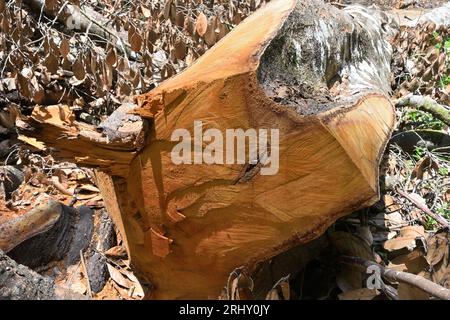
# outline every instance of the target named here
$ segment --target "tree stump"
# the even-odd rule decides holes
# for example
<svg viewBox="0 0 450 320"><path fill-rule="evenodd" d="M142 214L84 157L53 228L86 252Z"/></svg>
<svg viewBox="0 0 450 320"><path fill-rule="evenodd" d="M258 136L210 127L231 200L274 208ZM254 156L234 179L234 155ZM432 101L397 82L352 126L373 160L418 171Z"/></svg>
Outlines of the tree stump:
<svg viewBox="0 0 450 320"><path fill-rule="evenodd" d="M27 121L33 129L29 134L54 148L54 155L97 168L97 179L108 210L124 237L132 263L154 286L153 298L180 299L217 298L231 271L242 266L251 272L262 262L297 245L318 238L337 218L373 203L379 198L378 175L379 162L394 125L394 109L388 97L391 49L386 39L384 18L379 12L357 6L340 10L319 0L273 0L249 17L187 69L150 92L136 98L137 106L126 116L121 112L112 114L123 122L110 121L99 130L75 121L60 107L37 109ZM194 138L199 126L202 121L202 130L215 129L224 136L227 129L278 130L279 144L273 143L262 153L258 151L256 161L247 156L243 163L204 163L200 153L213 142ZM188 144L192 147L194 163L174 164L172 152L177 144L172 135L176 129L185 129L192 139ZM274 174L261 174L276 161L277 150L279 162ZM48 115L53 109L59 116L58 122ZM216 148L214 155L222 155Z"/></svg>

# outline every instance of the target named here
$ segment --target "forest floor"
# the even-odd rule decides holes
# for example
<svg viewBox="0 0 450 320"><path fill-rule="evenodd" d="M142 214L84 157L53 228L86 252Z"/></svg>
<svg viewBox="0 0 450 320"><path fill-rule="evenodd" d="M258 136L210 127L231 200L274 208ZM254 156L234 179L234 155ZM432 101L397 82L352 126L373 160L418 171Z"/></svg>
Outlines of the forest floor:
<svg viewBox="0 0 450 320"><path fill-rule="evenodd" d="M149 91L162 81L187 67L259 6L262 1L204 1L186 0L172 1L133 1L119 7L120 1L85 0L82 6L100 14L115 28L101 34L102 30L69 30L57 17L64 7L59 1L47 1L46 12L30 9L35 1L0 1L0 207L0 225L23 215L47 199L53 199L78 210L88 207L92 214L93 234L83 256L70 265L63 261L49 261L32 269L51 278L59 285L96 299L142 299L151 285L138 281L129 262L120 233L114 228L104 209L104 203L91 169L56 161L50 151L37 141L22 136L16 129L21 115L30 115L35 106L64 105L76 120L98 125L130 96ZM351 214L337 221L327 232L327 246L313 260L294 274L280 280L266 296L271 299L428 299L431 295L413 285L401 283L387 283L381 288L368 288L358 266L340 264L337 257L342 254L374 261L389 268L418 275L450 289L450 237L448 229L450 218L450 119L401 103L402 99L414 95L431 98L447 111L450 103L450 30L443 27L436 29L429 23L417 26L403 26L392 41L394 50L392 62L392 100L398 104L395 130L385 153L380 172L381 199L373 206ZM446 1L406 0L346 1L330 1L339 8L354 3L378 5L388 12L395 12L399 21L406 24ZM110 39L121 26L127 29L125 44L112 45ZM58 121L59 115L43 106L49 117Z"/></svg>

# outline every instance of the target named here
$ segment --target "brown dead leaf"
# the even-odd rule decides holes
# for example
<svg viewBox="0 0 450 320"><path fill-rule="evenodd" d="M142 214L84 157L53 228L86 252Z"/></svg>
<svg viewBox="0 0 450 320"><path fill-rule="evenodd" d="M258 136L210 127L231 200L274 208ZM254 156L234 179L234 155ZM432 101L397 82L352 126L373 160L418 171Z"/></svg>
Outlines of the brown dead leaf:
<svg viewBox="0 0 450 320"><path fill-rule="evenodd" d="M216 23L216 27L215 32L217 35L217 41L218 41L224 37L227 34L228 30L224 23L218 18L217 17Z"/></svg>
<svg viewBox="0 0 450 320"><path fill-rule="evenodd" d="M393 212L388 214L384 214L384 217L385 227L387 227L391 230L398 229L404 225L405 223L402 216L400 212L396 211Z"/></svg>
<svg viewBox="0 0 450 320"><path fill-rule="evenodd" d="M398 286L398 295L400 300L429 300L430 296L431 295L427 293L419 288L406 283L400 282Z"/></svg>
<svg viewBox="0 0 450 320"><path fill-rule="evenodd" d="M172 2L172 0L166 0L165 4L164 5L163 11L162 11L164 19L167 20L169 16Z"/></svg>
<svg viewBox="0 0 450 320"><path fill-rule="evenodd" d="M396 264L391 262L393 261L390 261L387 266L390 269L401 272L407 272L408 269L405 264Z"/></svg>
<svg viewBox="0 0 450 320"><path fill-rule="evenodd" d="M389 195L383 195L383 200L385 207L387 213L392 213L400 210L401 208L401 206L397 204L393 197Z"/></svg>
<svg viewBox="0 0 450 320"><path fill-rule="evenodd" d="M430 266L433 267L441 262L444 258L447 252L447 249L449 245L449 241L447 236L444 232L433 236L429 239L427 243L428 249L426 259Z"/></svg>
<svg viewBox="0 0 450 320"><path fill-rule="evenodd" d="M352 256L362 258L373 262L375 259L373 252L367 242L362 239L347 232L339 231L330 234L330 244L342 255ZM337 277L336 281L339 288L344 292L362 288L363 282L365 275L365 270L357 266L343 265Z"/></svg>
<svg viewBox="0 0 450 320"><path fill-rule="evenodd" d="M117 60L117 56L115 50L115 48L110 48L107 53L106 58L106 63L110 66L114 66L116 64Z"/></svg>
<svg viewBox="0 0 450 320"><path fill-rule="evenodd" d="M76 292L81 294L85 294L87 292L87 288L82 282L78 281L74 283L70 286L70 289Z"/></svg>
<svg viewBox="0 0 450 320"><path fill-rule="evenodd" d="M206 33L208 26L208 22L206 17L204 13L201 12L197 17L195 25L195 28L199 36L201 37Z"/></svg>
<svg viewBox="0 0 450 320"><path fill-rule="evenodd" d="M185 58L186 57L187 47L183 40L181 38L177 40L174 45L175 55L176 58L181 60Z"/></svg>
<svg viewBox="0 0 450 320"><path fill-rule="evenodd" d="M450 202L450 189L447 189L444 194L444 199L446 202Z"/></svg>
<svg viewBox="0 0 450 320"><path fill-rule="evenodd" d="M16 108L9 108L9 110L1 111L0 112L0 126L10 129L14 127L16 119L19 114L15 109Z"/></svg>
<svg viewBox="0 0 450 320"><path fill-rule="evenodd" d="M29 80L28 78L24 76L22 72L18 72L20 73L17 73L17 81L19 85L19 90L20 94L26 98L30 99L32 96L32 89L30 86Z"/></svg>
<svg viewBox="0 0 450 320"><path fill-rule="evenodd" d="M331 244L335 247L338 252L343 255L352 256L362 258L370 261L374 261L374 256L372 250L365 240L362 239L347 232L338 231L331 234L330 239Z"/></svg>
<svg viewBox="0 0 450 320"><path fill-rule="evenodd" d="M427 268L428 264L421 249L415 249L413 251L403 255L398 256L391 260L390 265L397 266L404 266L406 269L397 271L406 271L413 274L417 274Z"/></svg>
<svg viewBox="0 0 450 320"><path fill-rule="evenodd" d="M116 246L109 249L104 253L105 255L106 256L113 259L126 259L128 255L127 254L126 249L122 246Z"/></svg>
<svg viewBox="0 0 450 320"><path fill-rule="evenodd" d="M129 289L132 285L131 281L124 277L120 271L119 271L114 267L111 264L107 263L107 267L110 275L113 280L119 285L125 288Z"/></svg>
<svg viewBox="0 0 450 320"><path fill-rule="evenodd" d="M230 275L228 279L227 286L226 285L228 298L230 300L248 300L252 298L252 293L254 286L253 280L248 274L244 268L236 268Z"/></svg>
<svg viewBox="0 0 450 320"><path fill-rule="evenodd" d="M80 58L78 58L74 63L72 66L72 70L77 80L81 81L85 79L86 74L83 63L82 62Z"/></svg>
<svg viewBox="0 0 450 320"><path fill-rule="evenodd" d="M429 239L428 244L429 250L427 254L427 261L430 263L430 267L426 270L425 275L426 278L450 290L450 236L447 231L445 231L434 235Z"/></svg>
<svg viewBox="0 0 450 320"><path fill-rule="evenodd" d="M361 289L356 289L344 292L338 295L339 300L373 300L376 296L381 295L379 291L375 289L363 288L359 288Z"/></svg>
<svg viewBox="0 0 450 320"><path fill-rule="evenodd" d="M427 156L421 158L416 164L411 174L412 178L423 179L424 175L424 171L425 172L432 169L433 170L437 172L439 169L439 164L431 158Z"/></svg>
<svg viewBox="0 0 450 320"><path fill-rule="evenodd" d="M288 276L281 278L268 293L266 296L266 300L289 300L290 298L290 293L289 274Z"/></svg>
<svg viewBox="0 0 450 320"><path fill-rule="evenodd" d="M184 27L184 25L185 15L181 12L177 12L175 22L178 27Z"/></svg>
<svg viewBox="0 0 450 320"><path fill-rule="evenodd" d="M206 43L209 47L213 46L216 42L216 37L215 28L216 30L215 23L215 17L211 17L208 22L207 27L207 29L204 35L204 38Z"/></svg>
<svg viewBox="0 0 450 320"><path fill-rule="evenodd" d="M384 249L390 252L400 250L405 248L411 252L416 246L416 239L424 241L425 239L425 232L423 226L408 226L402 228L398 237L388 240L384 244Z"/></svg>
<svg viewBox="0 0 450 320"><path fill-rule="evenodd" d="M50 53L46 59L45 58L44 64L48 71L52 74L57 74L58 66L58 58L52 53Z"/></svg>
<svg viewBox="0 0 450 320"><path fill-rule="evenodd" d="M59 50L62 57L65 59L70 52L70 43L68 39L64 38L63 38L60 44Z"/></svg>
<svg viewBox="0 0 450 320"><path fill-rule="evenodd" d="M143 16L146 18L150 18L151 17L151 13L150 9L149 9L143 5L140 6Z"/></svg>
<svg viewBox="0 0 450 320"><path fill-rule="evenodd" d="M79 186L78 185L78 189L82 190L96 193L100 192L100 190L98 188L91 184L83 184Z"/></svg>
<svg viewBox="0 0 450 320"><path fill-rule="evenodd" d="M134 26L132 25L131 24L128 30L128 40L132 50L136 52L138 52L141 50L142 44L143 41L141 36Z"/></svg>
<svg viewBox="0 0 450 320"><path fill-rule="evenodd" d="M183 30L189 34L191 36L193 36L194 30L194 25L193 21L191 17L186 17L184 20L183 26Z"/></svg>

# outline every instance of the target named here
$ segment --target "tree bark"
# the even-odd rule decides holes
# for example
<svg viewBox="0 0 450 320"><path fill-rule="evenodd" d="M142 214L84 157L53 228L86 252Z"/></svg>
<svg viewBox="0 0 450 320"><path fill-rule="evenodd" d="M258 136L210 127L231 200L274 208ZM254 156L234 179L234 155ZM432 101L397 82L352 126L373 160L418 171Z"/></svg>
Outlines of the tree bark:
<svg viewBox="0 0 450 320"><path fill-rule="evenodd" d="M0 250L0 300L83 300L88 299L87 297L62 287L55 285L54 281L48 277L42 276L30 269L22 265L18 264L13 260L4 254L4 252Z"/></svg>
<svg viewBox="0 0 450 320"><path fill-rule="evenodd" d="M55 149L55 155L98 168L98 184L103 194L108 211L124 236L132 263L155 287L153 298L217 298L231 271L242 266L252 272L262 262L297 245L317 238L339 217L373 203L379 198L378 165L394 125L395 113L388 97L391 48L385 38L382 14L356 6L340 10L319 0L274 0L249 17L187 69L136 100L138 106L132 112L143 119L128 140L119 138L111 140L107 129L100 133L91 127L74 122L53 122L37 111L27 121L34 129L32 135ZM261 175L266 154L259 154L259 163L174 164L170 153L176 143L171 138L175 129L186 129L193 137L195 120L202 120L204 129L218 129L224 136L227 129L279 129L279 167L277 175ZM130 119L114 129L124 132ZM200 149L206 145L196 142Z"/></svg>

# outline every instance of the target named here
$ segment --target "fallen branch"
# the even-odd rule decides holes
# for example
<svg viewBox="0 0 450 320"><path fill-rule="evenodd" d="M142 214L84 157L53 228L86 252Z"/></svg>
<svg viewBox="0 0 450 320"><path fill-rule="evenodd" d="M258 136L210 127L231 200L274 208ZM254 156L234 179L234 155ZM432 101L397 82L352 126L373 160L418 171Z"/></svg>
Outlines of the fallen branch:
<svg viewBox="0 0 450 320"><path fill-rule="evenodd" d="M444 218L437 214L431 211L425 204L421 203L412 197L407 193L401 190L397 190L398 193L405 198L411 202L418 208L431 217L444 227L450 229L450 225L448 221Z"/></svg>
<svg viewBox="0 0 450 320"><path fill-rule="evenodd" d="M57 202L51 200L46 203L40 205L34 208L27 213L0 225L0 250L7 252L11 250L28 239L38 234L43 233L51 229L62 214L62 206Z"/></svg>
<svg viewBox="0 0 450 320"><path fill-rule="evenodd" d="M412 107L429 113L446 124L446 125L450 126L450 112L448 107L441 105L431 98L427 96L412 95L399 99L395 103L396 107Z"/></svg>
<svg viewBox="0 0 450 320"><path fill-rule="evenodd" d="M356 257L348 256L342 256L340 259L342 263L354 265L358 265L363 266L367 268L371 266L376 266L380 271L381 276L387 280L391 282L400 282L408 284L418 288L441 300L450 300L450 290L420 276L405 272L397 271L383 266L377 263L360 258Z"/></svg>

